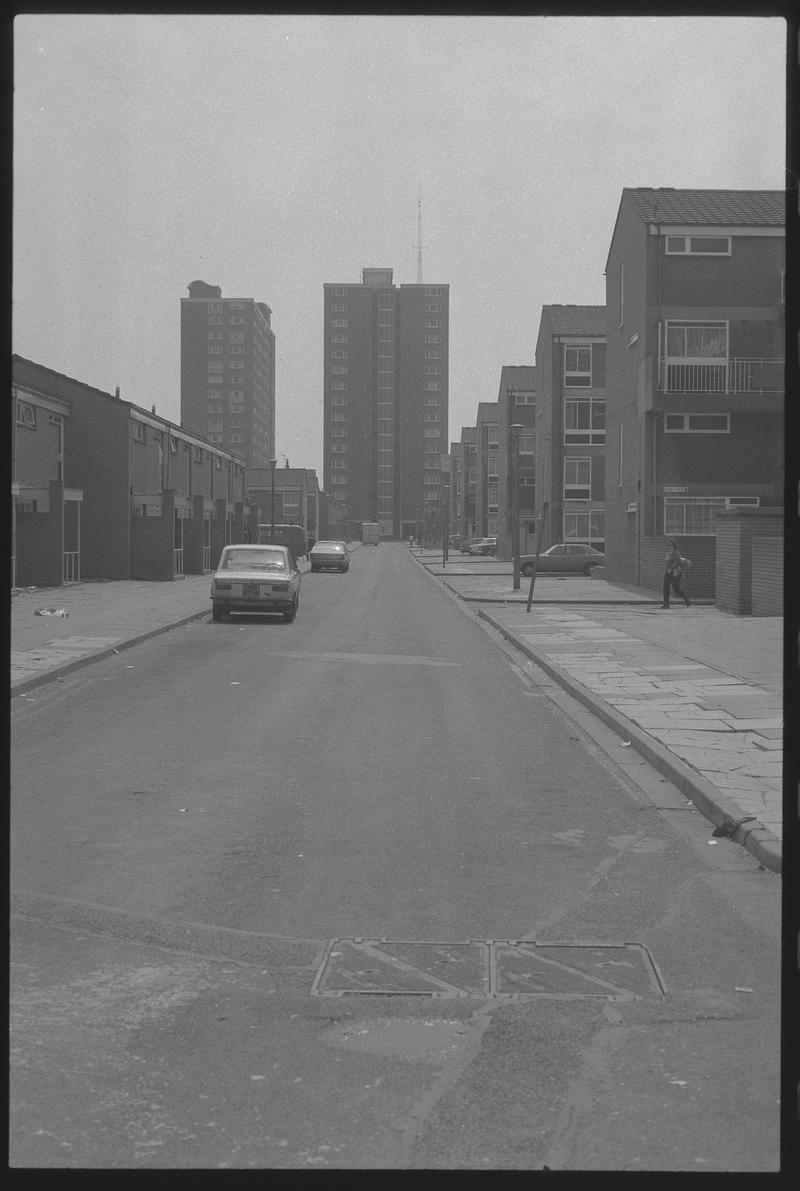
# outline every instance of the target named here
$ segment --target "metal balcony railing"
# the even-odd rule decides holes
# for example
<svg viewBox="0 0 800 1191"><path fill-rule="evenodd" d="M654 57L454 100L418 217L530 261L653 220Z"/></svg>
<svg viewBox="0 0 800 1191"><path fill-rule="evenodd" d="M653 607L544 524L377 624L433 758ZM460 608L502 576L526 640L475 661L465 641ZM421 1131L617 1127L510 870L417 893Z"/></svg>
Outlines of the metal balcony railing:
<svg viewBox="0 0 800 1191"><path fill-rule="evenodd" d="M210 545L204 545L202 549L202 566L204 571L211 570L211 549Z"/></svg>
<svg viewBox="0 0 800 1191"><path fill-rule="evenodd" d="M173 552L173 572L175 576L183 575L183 548L175 548Z"/></svg>
<svg viewBox="0 0 800 1191"><path fill-rule="evenodd" d="M660 358L659 363L659 390L664 393L716 393L763 394L784 392L784 360L780 358L730 358L725 361L711 361L707 363L689 362L674 358Z"/></svg>
<svg viewBox="0 0 800 1191"><path fill-rule="evenodd" d="M63 553L63 583L76 583L80 582L80 555L79 551L69 551Z"/></svg>

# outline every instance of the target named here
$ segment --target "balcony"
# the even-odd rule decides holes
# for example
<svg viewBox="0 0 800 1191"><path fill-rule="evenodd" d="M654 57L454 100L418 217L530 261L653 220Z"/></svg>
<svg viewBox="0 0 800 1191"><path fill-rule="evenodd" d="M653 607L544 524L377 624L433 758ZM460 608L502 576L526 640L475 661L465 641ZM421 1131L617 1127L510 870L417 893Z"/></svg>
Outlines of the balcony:
<svg viewBox="0 0 800 1191"><path fill-rule="evenodd" d="M663 394L697 394L702 393L754 395L784 394L784 360L780 358L731 358L704 362L677 358L663 357L659 360L658 391Z"/></svg>

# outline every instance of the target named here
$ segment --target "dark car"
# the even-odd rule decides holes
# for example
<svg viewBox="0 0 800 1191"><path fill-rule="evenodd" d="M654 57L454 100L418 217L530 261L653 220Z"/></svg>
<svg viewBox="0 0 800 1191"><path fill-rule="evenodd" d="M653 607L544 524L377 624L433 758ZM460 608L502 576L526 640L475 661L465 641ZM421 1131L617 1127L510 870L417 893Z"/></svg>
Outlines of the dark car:
<svg viewBox="0 0 800 1191"><path fill-rule="evenodd" d="M477 537L473 537L471 538L467 538L461 541L459 548L461 553L466 554L470 554L470 546L484 539Z"/></svg>
<svg viewBox="0 0 800 1191"><path fill-rule="evenodd" d="M605 566L605 554L588 545L577 543L564 543L554 545L539 555L537 573L581 573L588 576L594 568ZM525 555L520 558L520 569L522 574L529 576L533 574L535 555Z"/></svg>
<svg viewBox="0 0 800 1191"><path fill-rule="evenodd" d="M310 552L310 568L313 573L325 569L335 569L345 573L349 568L349 555L345 541L317 541Z"/></svg>
<svg viewBox="0 0 800 1191"><path fill-rule="evenodd" d="M497 536L489 536L484 538L475 540L469 545L468 552L470 555L491 556L496 555L497 543Z"/></svg>

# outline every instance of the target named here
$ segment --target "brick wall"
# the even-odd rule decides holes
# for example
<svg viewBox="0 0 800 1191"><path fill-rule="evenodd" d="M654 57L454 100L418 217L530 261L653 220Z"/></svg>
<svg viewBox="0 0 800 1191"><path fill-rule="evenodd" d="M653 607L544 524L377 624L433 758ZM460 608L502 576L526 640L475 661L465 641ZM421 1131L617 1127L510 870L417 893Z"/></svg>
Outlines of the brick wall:
<svg viewBox="0 0 800 1191"><path fill-rule="evenodd" d="M756 509L741 507L734 507L717 513L715 520L717 581L715 595L717 608L735 615L751 615L752 610L753 543L755 539L783 537L783 509L773 508Z"/></svg>
<svg viewBox="0 0 800 1191"><path fill-rule="evenodd" d="M751 609L754 616L783 616L783 575L784 543L781 537L764 537L753 540L752 551Z"/></svg>
<svg viewBox="0 0 800 1191"><path fill-rule="evenodd" d="M24 513L18 510L16 514L16 585L22 587L28 586L49 587L62 586L63 579L63 484L59 481L51 481L49 485L49 512Z"/></svg>
<svg viewBox="0 0 800 1191"><path fill-rule="evenodd" d="M163 493L162 502L162 512L160 517L143 517L135 516L131 518L131 578L142 580L172 580L174 571L173 561L175 492L170 490Z"/></svg>

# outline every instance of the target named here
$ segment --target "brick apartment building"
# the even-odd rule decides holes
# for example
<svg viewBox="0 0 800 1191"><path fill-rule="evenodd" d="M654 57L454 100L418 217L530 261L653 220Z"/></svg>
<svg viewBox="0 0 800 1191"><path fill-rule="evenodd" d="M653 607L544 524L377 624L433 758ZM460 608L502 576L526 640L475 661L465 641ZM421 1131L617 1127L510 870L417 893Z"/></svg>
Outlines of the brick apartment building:
<svg viewBox="0 0 800 1191"><path fill-rule="evenodd" d="M242 460L151 411L16 355L12 356L12 388L15 411L20 400L23 408L15 415L15 454L18 458L16 504L16 582L21 585L56 585L65 579L171 579L207 571L215 565L224 543L242 540L246 471ZM51 418L61 418L62 477L47 479L45 467L52 467L54 428ZM32 479L49 485L47 504L30 496ZM76 513L63 518L61 536L53 519L61 499L66 511L73 504ZM36 451L52 460L36 471L29 462ZM34 426L24 407L37 402ZM40 436L41 448L32 447L32 435ZM19 425L19 416L29 421L26 427Z"/></svg>
<svg viewBox="0 0 800 1191"><path fill-rule="evenodd" d="M606 348L606 310L604 306L548 305L542 308L536 348L536 378L538 389L536 408L536 505L541 510L547 501L550 509L542 533L542 548L561 542L585 543L603 551L605 542Z"/></svg>
<svg viewBox="0 0 800 1191"><path fill-rule="evenodd" d="M181 424L189 431L243 459L248 467L266 467L275 450L275 336L271 326L271 310L265 303L249 298L223 298L221 287L194 280L188 287L190 297L181 299Z"/></svg>
<svg viewBox="0 0 800 1191"><path fill-rule="evenodd" d="M606 573L610 579L658 589L663 575L664 537L675 537L682 553L692 559L691 589L698 597L742 587L728 572L750 562L733 549L724 551L726 575L716 574L720 559L718 536L723 524L726 542L782 537L783 478L785 199L783 192L624 188L606 266L607 353L606 456ZM749 611L745 597L730 598L731 611Z"/></svg>
<svg viewBox="0 0 800 1191"><path fill-rule="evenodd" d="M519 534L520 553L526 553L535 537L536 496L535 473L536 397L535 366L502 366L497 403L499 421L498 486L498 533L497 556L504 559L511 559L513 552L512 512L514 507L513 478L516 472L516 505Z"/></svg>
<svg viewBox="0 0 800 1191"><path fill-rule="evenodd" d="M477 516L476 509L477 430L473 427L462 427L460 441L451 445L451 472L453 476L453 507L452 532L458 534L463 538L477 536L476 527Z"/></svg>
<svg viewBox="0 0 800 1191"><path fill-rule="evenodd" d="M338 501L347 522L378 521L384 536L400 537L432 531L441 519L442 475L440 458L448 449L448 386L449 286L443 284L393 285L391 268L364 268L361 284L324 284L324 489Z"/></svg>

